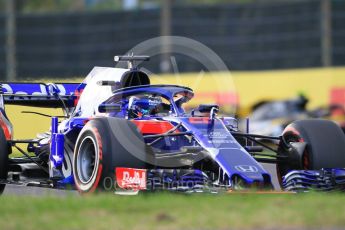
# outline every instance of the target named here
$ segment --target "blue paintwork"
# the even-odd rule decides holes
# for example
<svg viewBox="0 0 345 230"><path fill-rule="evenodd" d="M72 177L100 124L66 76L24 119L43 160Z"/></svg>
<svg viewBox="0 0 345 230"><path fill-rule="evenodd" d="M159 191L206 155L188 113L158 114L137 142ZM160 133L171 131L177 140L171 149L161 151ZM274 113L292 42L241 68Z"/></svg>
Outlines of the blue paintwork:
<svg viewBox="0 0 345 230"><path fill-rule="evenodd" d="M74 107L75 102L78 97L75 93L81 91L85 86L85 84L67 83L50 84L40 83L1 83L2 88L3 96L5 103L10 104L33 106L50 107L54 108L67 106L68 107ZM62 99L64 102L64 106L61 102Z"/></svg>
<svg viewBox="0 0 345 230"><path fill-rule="evenodd" d="M60 133L58 133L58 118L56 117L52 117L51 128L51 136L50 153L51 153L49 157L51 162L52 162L52 167L61 167L64 159L64 134Z"/></svg>
<svg viewBox="0 0 345 230"><path fill-rule="evenodd" d="M319 191L329 191L334 190L341 191L345 191L345 169L341 168L326 168L319 170L293 170L286 174L282 179L282 186L284 190L293 191L301 191L301 192L310 190Z"/></svg>
<svg viewBox="0 0 345 230"><path fill-rule="evenodd" d="M174 94L175 95L179 93L185 93L186 95L186 102L191 99L194 95L194 94L191 88L173 85L145 85L143 86L138 86L121 89L115 91L112 97L105 101L105 103L113 103L118 101L119 99L133 95L144 93L147 93L159 95L170 101L172 106L173 106L172 110L175 115L176 113L176 116L180 116L184 114L184 110L173 101ZM129 103L125 101L124 102L124 108L126 108L126 103Z"/></svg>
<svg viewBox="0 0 345 230"><path fill-rule="evenodd" d="M207 123L199 123L193 124L189 121L189 117L185 117L181 118L175 118L170 120L178 123L182 122L185 128L192 131L196 139L203 148L207 149L212 157L221 167L227 174L230 178L234 175L238 175L244 179L248 183L253 183L254 181L261 182L265 181L264 175L270 177L268 172L243 148L231 134L220 119L215 119L213 120L209 119ZM255 172L242 172L235 168L237 166L250 166L256 168Z"/></svg>
<svg viewBox="0 0 345 230"><path fill-rule="evenodd" d="M192 189L197 187L202 186L207 184L207 176L200 170L195 169L193 170L182 170L176 169L168 171L161 169L152 169L147 172L148 173L149 189L156 190L158 189L173 190Z"/></svg>
<svg viewBox="0 0 345 230"><path fill-rule="evenodd" d="M111 97L104 102L105 104L118 103L120 98L123 102L123 111L111 115L114 116L124 118L126 114L127 106L128 101L123 101L123 98L133 95L144 93L160 95L170 101L174 116L163 117L147 116L139 119L147 120L154 119L158 119L170 121L175 125L182 122L184 128L192 132L195 138L199 143L203 147L209 151L211 157L217 162L230 178L235 175L242 177L247 183L260 182L267 182L267 177L270 181L270 176L266 170L240 145L227 129L224 124L224 123L228 124L235 123L233 118L209 120L207 124L193 124L189 122L189 117L180 106L175 103L173 99L177 93L185 92L188 100L189 100L193 97L193 93L190 88L171 85L150 85L145 86L139 86L122 89L115 91L112 97ZM73 117L66 124L64 130L68 131L78 127L80 130L84 124L84 121L89 118ZM181 146L186 144L182 140L177 143L173 141L171 146L160 146L161 149L168 150L176 150ZM256 172L242 172L235 168L235 166L250 166L255 168ZM220 135L221 139L211 135L213 133L217 133L214 135Z"/></svg>
<svg viewBox="0 0 345 230"><path fill-rule="evenodd" d="M194 94L190 88L171 85L145 85L141 86L130 87L114 91L112 96L103 102L104 104L118 103L119 99L133 95L142 93L146 93L160 95L171 102L171 114L165 117L149 116L138 118L146 120L155 119L170 121L175 125L182 123L184 131L189 131L193 134L196 141L208 152L210 157L215 161L230 178L235 175L238 175L248 183L260 182L271 183L269 174L236 140L228 130L224 124L238 125L234 118L220 119L210 119L205 123L194 123L190 122L189 117L182 108L180 103L175 103L174 96L178 93L184 93L186 102L192 98ZM74 92L82 90L86 84L59 84L53 85L37 83L38 84L14 83L3 85L5 94L8 93L34 95L32 94L49 95L63 94L71 96L71 100L73 100ZM63 136L73 132L79 133L85 123L90 117L79 117L77 112L72 117L68 119L60 125L58 131L56 124L57 120L53 119L52 126L51 154L50 159L54 166L60 165L65 156L62 154L63 144ZM110 113L106 115L125 118L128 105L128 101L123 100L122 105L123 111L116 113ZM73 184L73 180L70 176L58 182L61 184ZM172 150L188 143L183 141L171 146ZM165 145L161 148L167 148Z"/></svg>
<svg viewBox="0 0 345 230"><path fill-rule="evenodd" d="M74 92L81 85L78 83L61 83L55 84L35 83L6 83L2 84L4 94L18 94L23 95L21 94L30 95L53 95L56 93L58 93L62 95L72 95Z"/></svg>

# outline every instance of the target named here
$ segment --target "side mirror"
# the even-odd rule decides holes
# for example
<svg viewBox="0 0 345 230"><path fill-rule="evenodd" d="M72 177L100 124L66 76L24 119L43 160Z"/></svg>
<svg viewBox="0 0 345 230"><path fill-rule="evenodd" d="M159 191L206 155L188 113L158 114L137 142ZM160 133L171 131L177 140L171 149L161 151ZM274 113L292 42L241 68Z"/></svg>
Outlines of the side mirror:
<svg viewBox="0 0 345 230"><path fill-rule="evenodd" d="M122 108L123 107L119 104L100 104L98 108L98 111L101 113L120 112Z"/></svg>
<svg viewBox="0 0 345 230"><path fill-rule="evenodd" d="M218 111L219 111L219 106L216 104L202 104L196 109L192 110L191 114L193 117L196 111L200 113L210 113L210 119L213 119Z"/></svg>
<svg viewBox="0 0 345 230"><path fill-rule="evenodd" d="M214 108L218 111L219 110L219 106L216 104L203 104L199 105L199 106L197 110L201 113L210 113L212 109L213 108Z"/></svg>

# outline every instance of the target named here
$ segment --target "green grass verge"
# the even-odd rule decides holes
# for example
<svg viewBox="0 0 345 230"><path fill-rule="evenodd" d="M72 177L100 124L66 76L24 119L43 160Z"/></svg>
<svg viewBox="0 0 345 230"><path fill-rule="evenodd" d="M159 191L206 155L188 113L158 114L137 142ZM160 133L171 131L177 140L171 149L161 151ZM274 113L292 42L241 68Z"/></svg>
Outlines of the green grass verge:
<svg viewBox="0 0 345 230"><path fill-rule="evenodd" d="M68 196L64 197L30 197L4 196L0 198L0 223L1 229L111 229L250 229L291 229L302 228L319 229L340 228L345 226L345 196L341 194L286 194L282 195L270 194L229 194L221 195L199 194L190 195L164 194L144 194L137 196L102 195L83 197Z"/></svg>

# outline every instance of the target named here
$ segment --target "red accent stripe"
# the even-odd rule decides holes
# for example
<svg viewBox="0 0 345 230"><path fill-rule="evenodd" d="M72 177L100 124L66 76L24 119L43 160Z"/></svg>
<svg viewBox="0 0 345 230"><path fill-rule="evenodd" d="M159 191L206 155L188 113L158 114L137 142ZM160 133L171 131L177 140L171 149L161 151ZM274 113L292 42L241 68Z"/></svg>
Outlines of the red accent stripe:
<svg viewBox="0 0 345 230"><path fill-rule="evenodd" d="M0 125L4 132L4 133L6 140L10 140L12 139L12 135L10 129L2 119L0 117Z"/></svg>
<svg viewBox="0 0 345 230"><path fill-rule="evenodd" d="M94 183L89 192L92 193L95 191L98 186L101 176L103 167L102 166L103 151L102 140L100 135L98 131L95 127L92 127L93 130L95 134L97 140L98 146L99 160L99 164L98 171L97 171L95 183Z"/></svg>
<svg viewBox="0 0 345 230"><path fill-rule="evenodd" d="M199 124L205 124L209 123L209 117L190 117L189 120L190 123Z"/></svg>
<svg viewBox="0 0 345 230"><path fill-rule="evenodd" d="M301 136L299 132L294 128L290 126L286 127L283 133L290 132L299 137L299 142L305 142L303 138Z"/></svg>
<svg viewBox="0 0 345 230"><path fill-rule="evenodd" d="M87 192L81 190L78 183L76 182L75 184L78 191L82 193L80 194L90 194L94 192L97 188L101 177L103 168L102 165L103 153L103 149L101 137L98 131L95 127L91 127L94 133L98 144L99 162L98 168L95 181L91 188ZM74 154L76 154L75 152ZM75 171L74 173L76 173Z"/></svg>
<svg viewBox="0 0 345 230"><path fill-rule="evenodd" d="M169 122L167 121L166 121L146 120L132 120L132 121L138 128L142 134L159 134L164 133L170 130L175 127Z"/></svg>
<svg viewBox="0 0 345 230"><path fill-rule="evenodd" d="M80 92L79 90L75 90L74 93L74 94L76 97L74 100L74 105L75 107L78 103L81 95L83 91L83 89L80 89Z"/></svg>
<svg viewBox="0 0 345 230"><path fill-rule="evenodd" d="M298 136L298 142L304 143L305 141L301 136L299 132L294 127L288 126L284 131L284 133L289 132L293 133L297 138ZM302 156L303 165L303 169L306 170L308 170L310 166L309 156L309 152L306 150L305 150Z"/></svg>

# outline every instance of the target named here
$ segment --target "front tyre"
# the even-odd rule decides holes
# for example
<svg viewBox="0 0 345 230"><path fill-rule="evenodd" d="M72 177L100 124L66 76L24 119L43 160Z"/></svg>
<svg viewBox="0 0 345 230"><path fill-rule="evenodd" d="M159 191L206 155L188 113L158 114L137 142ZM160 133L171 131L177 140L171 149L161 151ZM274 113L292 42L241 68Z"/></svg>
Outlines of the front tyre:
<svg viewBox="0 0 345 230"><path fill-rule="evenodd" d="M74 177L76 185L79 191L84 192L93 192L98 187L100 179L102 172L102 159L103 155L102 142L98 129L90 127L86 129L82 131L84 131L80 137L78 138L76 151L74 155L73 167L74 169Z"/></svg>
<svg viewBox="0 0 345 230"><path fill-rule="evenodd" d="M144 169L146 168L146 145L141 134L137 130L136 126L131 122L124 119L114 118L108 118L107 117L94 119L88 122L81 131L78 137L73 158L73 170L75 185L79 192L84 193L91 193L97 190L113 190L115 186L115 171L116 167L122 167Z"/></svg>
<svg viewBox="0 0 345 230"><path fill-rule="evenodd" d="M6 180L8 175L8 168L9 150L8 145L2 128L0 128L0 179L2 180ZM4 190L6 185L4 184L0 184L0 194L2 194Z"/></svg>
<svg viewBox="0 0 345 230"><path fill-rule="evenodd" d="M296 121L287 126L283 133L283 137L286 143L280 143L279 150L279 155L293 159L288 155L292 152L287 151L286 144L290 145L294 143L306 143L306 146L302 154L299 159L294 158L294 161L298 160L300 162L293 162L292 160L278 163L277 166L277 170L278 178L280 179L290 171L293 170L318 170L324 168L345 168L345 136L340 127L332 121L319 119L311 119L309 120L304 120ZM300 165L297 168L296 165Z"/></svg>

